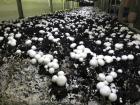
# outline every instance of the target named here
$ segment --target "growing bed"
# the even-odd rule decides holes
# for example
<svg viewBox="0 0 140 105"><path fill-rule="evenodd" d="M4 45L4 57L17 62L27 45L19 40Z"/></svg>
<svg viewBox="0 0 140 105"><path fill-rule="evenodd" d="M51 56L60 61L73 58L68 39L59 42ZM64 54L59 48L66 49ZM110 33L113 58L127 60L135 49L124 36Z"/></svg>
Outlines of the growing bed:
<svg viewBox="0 0 140 105"><path fill-rule="evenodd" d="M26 105L51 105L55 104L72 105L86 105L84 104L93 105L118 105L135 104L139 105L138 101L140 100L140 38L138 33L133 31L124 25L118 22L118 20L113 18L108 14L101 12L96 8L88 7L84 7L71 11L66 11L64 12L60 11L54 14L45 15L32 17L21 20L17 20L12 22L5 22L0 25L0 97L0 103L3 105L13 105L17 104Z"/></svg>

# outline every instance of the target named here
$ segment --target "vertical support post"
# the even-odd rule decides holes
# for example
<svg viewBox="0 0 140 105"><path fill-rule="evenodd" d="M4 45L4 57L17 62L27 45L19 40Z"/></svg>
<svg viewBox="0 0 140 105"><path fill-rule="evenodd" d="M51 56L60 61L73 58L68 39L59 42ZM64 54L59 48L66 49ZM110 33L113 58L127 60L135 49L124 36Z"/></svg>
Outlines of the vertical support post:
<svg viewBox="0 0 140 105"><path fill-rule="evenodd" d="M101 8L101 0L98 0L98 6L100 10Z"/></svg>
<svg viewBox="0 0 140 105"><path fill-rule="evenodd" d="M112 6L112 0L109 0L110 4L109 2L109 13L110 13Z"/></svg>
<svg viewBox="0 0 140 105"><path fill-rule="evenodd" d="M102 0L102 9L104 12L104 6L105 0Z"/></svg>
<svg viewBox="0 0 140 105"><path fill-rule="evenodd" d="M22 5L22 4L21 0L15 0L17 1L17 5L19 16L20 20L22 18L24 18L23 10Z"/></svg>
<svg viewBox="0 0 140 105"><path fill-rule="evenodd" d="M79 2L77 2L77 6L79 7Z"/></svg>
<svg viewBox="0 0 140 105"><path fill-rule="evenodd" d="M103 10L103 4L104 0L101 0L101 10Z"/></svg>
<svg viewBox="0 0 140 105"><path fill-rule="evenodd" d="M50 11L53 12L53 4L52 0L50 0Z"/></svg>
<svg viewBox="0 0 140 105"><path fill-rule="evenodd" d="M65 10L65 0L62 0L63 4L62 2L63 10Z"/></svg>
<svg viewBox="0 0 140 105"><path fill-rule="evenodd" d="M67 5L68 6L67 4L67 0L65 0L64 7L66 9L68 9Z"/></svg>
<svg viewBox="0 0 140 105"><path fill-rule="evenodd" d="M64 0L64 11L66 8L66 0Z"/></svg>
<svg viewBox="0 0 140 105"><path fill-rule="evenodd" d="M70 10L71 8L71 1L68 1L68 6Z"/></svg>
<svg viewBox="0 0 140 105"><path fill-rule="evenodd" d="M70 1L67 0L67 8L70 9Z"/></svg>
<svg viewBox="0 0 140 105"><path fill-rule="evenodd" d="M117 0L115 0L115 15L117 12Z"/></svg>
<svg viewBox="0 0 140 105"><path fill-rule="evenodd" d="M109 5L109 0L107 0L106 4L107 6L106 12L108 13L109 11L110 3Z"/></svg>
<svg viewBox="0 0 140 105"><path fill-rule="evenodd" d="M74 1L72 1L72 9L76 8L74 6Z"/></svg>
<svg viewBox="0 0 140 105"><path fill-rule="evenodd" d="M107 4L108 0L104 0L103 3L103 10L107 12L108 4L108 2Z"/></svg>

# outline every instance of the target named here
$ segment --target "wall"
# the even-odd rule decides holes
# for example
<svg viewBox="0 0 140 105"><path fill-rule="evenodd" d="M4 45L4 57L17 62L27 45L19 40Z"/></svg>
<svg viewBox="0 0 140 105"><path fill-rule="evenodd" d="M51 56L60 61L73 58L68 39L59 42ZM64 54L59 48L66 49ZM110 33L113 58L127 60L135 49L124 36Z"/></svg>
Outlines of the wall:
<svg viewBox="0 0 140 105"><path fill-rule="evenodd" d="M64 4L65 0L52 0L53 4L53 11L63 10L64 8Z"/></svg>
<svg viewBox="0 0 140 105"><path fill-rule="evenodd" d="M29 16L33 16L43 14L41 13L46 13L50 12L49 0L22 0L22 4L24 15L25 17Z"/></svg>
<svg viewBox="0 0 140 105"><path fill-rule="evenodd" d="M0 0L0 22L2 20L6 20L18 18L18 13L16 0Z"/></svg>
<svg viewBox="0 0 140 105"><path fill-rule="evenodd" d="M50 5L50 0L21 0L23 9L24 17L34 16L36 15L40 15L42 14L51 12ZM19 17L18 12L16 0L0 0L0 21L5 20L17 19ZM64 0L52 0L53 10L54 11L62 10L66 9L70 9L74 8L78 6L78 3L76 2Z"/></svg>

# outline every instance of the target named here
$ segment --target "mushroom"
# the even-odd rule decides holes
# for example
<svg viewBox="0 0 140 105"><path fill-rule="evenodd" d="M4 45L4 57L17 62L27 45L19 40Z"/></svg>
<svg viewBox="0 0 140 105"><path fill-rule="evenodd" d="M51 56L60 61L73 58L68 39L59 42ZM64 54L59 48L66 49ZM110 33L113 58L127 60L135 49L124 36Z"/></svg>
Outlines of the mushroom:
<svg viewBox="0 0 140 105"><path fill-rule="evenodd" d="M64 86L66 84L67 80L67 79L64 75L60 75L60 77L59 75L56 82L58 86Z"/></svg>
<svg viewBox="0 0 140 105"><path fill-rule="evenodd" d="M103 86L100 90L100 94L103 96L109 96L111 94L111 90L109 86Z"/></svg>
<svg viewBox="0 0 140 105"><path fill-rule="evenodd" d="M117 96L116 93L110 93L109 98L110 101L113 102L117 100Z"/></svg>

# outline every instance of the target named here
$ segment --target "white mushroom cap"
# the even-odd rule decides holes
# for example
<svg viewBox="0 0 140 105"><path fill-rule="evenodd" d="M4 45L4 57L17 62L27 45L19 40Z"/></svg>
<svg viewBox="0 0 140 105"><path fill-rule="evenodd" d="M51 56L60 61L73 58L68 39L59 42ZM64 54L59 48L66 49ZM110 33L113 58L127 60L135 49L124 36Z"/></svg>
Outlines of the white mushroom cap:
<svg viewBox="0 0 140 105"><path fill-rule="evenodd" d="M80 58L80 54L75 54L75 59L79 59Z"/></svg>
<svg viewBox="0 0 140 105"><path fill-rule="evenodd" d="M46 32L44 30L40 30L39 33L44 34Z"/></svg>
<svg viewBox="0 0 140 105"><path fill-rule="evenodd" d="M58 51L54 51L53 54L58 54Z"/></svg>
<svg viewBox="0 0 140 105"><path fill-rule="evenodd" d="M117 69L119 70L116 72L121 73L123 72L122 69Z"/></svg>
<svg viewBox="0 0 140 105"><path fill-rule="evenodd" d="M48 69L48 65L46 65L43 67L47 70Z"/></svg>
<svg viewBox="0 0 140 105"><path fill-rule="evenodd" d="M45 55L51 59L49 60L53 60L53 56L50 54Z"/></svg>
<svg viewBox="0 0 140 105"><path fill-rule="evenodd" d="M113 77L111 75L107 75L109 76L105 76L107 77L105 78L107 82L112 82L113 81Z"/></svg>
<svg viewBox="0 0 140 105"><path fill-rule="evenodd" d="M26 40L25 44L27 45L31 45L32 41L30 40Z"/></svg>
<svg viewBox="0 0 140 105"><path fill-rule="evenodd" d="M138 71L139 76L140 75L140 71Z"/></svg>
<svg viewBox="0 0 140 105"><path fill-rule="evenodd" d="M116 50L121 49L123 48L123 44L121 43L117 43L116 42L115 47Z"/></svg>
<svg viewBox="0 0 140 105"><path fill-rule="evenodd" d="M58 78L57 74L56 76L55 74L52 78L52 82L56 82Z"/></svg>
<svg viewBox="0 0 140 105"><path fill-rule="evenodd" d="M52 35L48 37L49 40L53 40L54 39L54 35L53 37Z"/></svg>
<svg viewBox="0 0 140 105"><path fill-rule="evenodd" d="M99 89L100 89L105 86L105 83L103 82L99 82L99 84L98 82L96 86L98 90Z"/></svg>
<svg viewBox="0 0 140 105"><path fill-rule="evenodd" d="M98 39L95 43L98 45L101 45L102 42L99 40Z"/></svg>
<svg viewBox="0 0 140 105"><path fill-rule="evenodd" d="M105 36L105 33L101 33L100 35L101 37Z"/></svg>
<svg viewBox="0 0 140 105"><path fill-rule="evenodd" d="M77 46L78 51L79 50L83 50L82 51L86 48L85 47L84 45L81 45Z"/></svg>
<svg viewBox="0 0 140 105"><path fill-rule="evenodd" d="M41 51L39 51L38 54L41 54L39 55L44 56L43 52Z"/></svg>
<svg viewBox="0 0 140 105"><path fill-rule="evenodd" d="M98 55L97 58L99 59L103 59L105 57L102 55Z"/></svg>
<svg viewBox="0 0 140 105"><path fill-rule="evenodd" d="M60 76L59 75L56 82L58 86L64 86L66 84L67 80L67 78L63 75Z"/></svg>
<svg viewBox="0 0 140 105"><path fill-rule="evenodd" d="M38 63L37 62L37 60L33 58L32 60L31 58L31 63L34 64Z"/></svg>
<svg viewBox="0 0 140 105"><path fill-rule="evenodd" d="M105 77L106 78L104 73L99 73L98 78L100 81L105 81Z"/></svg>
<svg viewBox="0 0 140 105"><path fill-rule="evenodd" d="M55 32L55 35L58 35L58 32Z"/></svg>
<svg viewBox="0 0 140 105"><path fill-rule="evenodd" d="M106 42L105 41L104 46L109 47L111 46L111 43L110 42Z"/></svg>
<svg viewBox="0 0 140 105"><path fill-rule="evenodd" d="M61 39L57 38L52 40L54 41L52 42L56 42L55 43L59 41Z"/></svg>
<svg viewBox="0 0 140 105"><path fill-rule="evenodd" d="M84 51L86 53L91 53L91 50L89 48L85 48Z"/></svg>
<svg viewBox="0 0 140 105"><path fill-rule="evenodd" d="M66 74L62 71L59 71L58 74L58 76L64 76Z"/></svg>
<svg viewBox="0 0 140 105"><path fill-rule="evenodd" d="M31 48L32 50L36 50L37 49L35 45L34 44Z"/></svg>
<svg viewBox="0 0 140 105"><path fill-rule="evenodd" d="M51 62L49 61L51 61L49 57L44 57L44 63L47 64Z"/></svg>
<svg viewBox="0 0 140 105"><path fill-rule="evenodd" d="M17 33L15 36L15 38L20 38L22 36L21 33Z"/></svg>
<svg viewBox="0 0 140 105"><path fill-rule="evenodd" d="M110 93L109 98L110 101L113 102L117 100L117 95L114 93Z"/></svg>
<svg viewBox="0 0 140 105"><path fill-rule="evenodd" d="M55 70L54 68L49 68L49 73L52 74L56 71Z"/></svg>
<svg viewBox="0 0 140 105"><path fill-rule="evenodd" d="M119 61L122 59L119 57L117 57L116 60Z"/></svg>
<svg viewBox="0 0 140 105"><path fill-rule="evenodd" d="M100 90L100 94L103 96L109 96L111 92L111 88L110 90L109 86L103 86Z"/></svg>
<svg viewBox="0 0 140 105"><path fill-rule="evenodd" d="M100 66L104 66L105 64L104 60L102 59L98 59L98 63Z"/></svg>
<svg viewBox="0 0 140 105"><path fill-rule="evenodd" d="M114 54L114 50L109 50L108 53L110 54Z"/></svg>
<svg viewBox="0 0 140 105"><path fill-rule="evenodd" d="M129 60L133 60L134 59L134 55L130 54L129 53L128 58Z"/></svg>
<svg viewBox="0 0 140 105"><path fill-rule="evenodd" d="M37 41L38 39L38 37L32 37L32 41L33 40Z"/></svg>
<svg viewBox="0 0 140 105"><path fill-rule="evenodd" d="M44 62L44 58L42 57L41 56L38 60L38 64L39 62L40 64Z"/></svg>
<svg viewBox="0 0 140 105"><path fill-rule="evenodd" d="M54 69L58 69L59 68L59 64L55 62L54 61L52 66Z"/></svg>
<svg viewBox="0 0 140 105"><path fill-rule="evenodd" d="M116 59L116 56L112 56L113 59Z"/></svg>
<svg viewBox="0 0 140 105"><path fill-rule="evenodd" d="M111 88L112 93L117 93L117 89L113 88Z"/></svg>
<svg viewBox="0 0 140 105"><path fill-rule="evenodd" d="M87 57L87 53L84 52L80 54L81 59L82 58L86 58Z"/></svg>
<svg viewBox="0 0 140 105"><path fill-rule="evenodd" d="M77 49L73 51L77 54L79 54L83 53L83 51L79 49Z"/></svg>
<svg viewBox="0 0 140 105"><path fill-rule="evenodd" d="M104 56L104 61L105 59L106 63L110 63L113 62L113 58L110 56Z"/></svg>
<svg viewBox="0 0 140 105"><path fill-rule="evenodd" d="M122 55L121 59L122 57L122 60L126 61L128 58L126 55Z"/></svg>
<svg viewBox="0 0 140 105"><path fill-rule="evenodd" d="M80 41L79 44L84 44L84 42L82 41Z"/></svg>
<svg viewBox="0 0 140 105"><path fill-rule="evenodd" d="M48 64L49 67L53 67L53 62L51 62L49 63Z"/></svg>
<svg viewBox="0 0 140 105"><path fill-rule="evenodd" d="M41 58L41 55L40 54L36 54L35 57L37 60Z"/></svg>
<svg viewBox="0 0 140 105"><path fill-rule="evenodd" d="M75 39L74 37L67 37L69 40L73 42Z"/></svg>
<svg viewBox="0 0 140 105"><path fill-rule="evenodd" d="M1 42L4 38L5 37L0 36L0 40Z"/></svg>
<svg viewBox="0 0 140 105"><path fill-rule="evenodd" d="M82 62L85 60L83 58L79 58L79 61Z"/></svg>
<svg viewBox="0 0 140 105"><path fill-rule="evenodd" d="M69 33L65 33L65 34L68 38L70 35Z"/></svg>
<svg viewBox="0 0 140 105"><path fill-rule="evenodd" d="M71 52L70 55L71 58L75 58L76 54L73 52Z"/></svg>
<svg viewBox="0 0 140 105"><path fill-rule="evenodd" d="M16 47L16 40L14 39L10 39L8 42L8 44L14 47L15 45Z"/></svg>
<svg viewBox="0 0 140 105"><path fill-rule="evenodd" d="M109 84L105 79L104 83L105 85L109 85Z"/></svg>
<svg viewBox="0 0 140 105"><path fill-rule="evenodd" d="M36 54L37 53L33 50L28 50L28 52L26 53L28 53L30 57L34 57Z"/></svg>
<svg viewBox="0 0 140 105"><path fill-rule="evenodd" d="M14 53L18 54L21 54L21 50L18 50Z"/></svg>
<svg viewBox="0 0 140 105"><path fill-rule="evenodd" d="M114 78L117 78L117 73L113 71L108 75L110 75Z"/></svg>
<svg viewBox="0 0 140 105"><path fill-rule="evenodd" d="M60 30L58 28L54 28L52 31L52 32L56 32Z"/></svg>
<svg viewBox="0 0 140 105"><path fill-rule="evenodd" d="M53 59L53 62L58 63L58 59Z"/></svg>
<svg viewBox="0 0 140 105"><path fill-rule="evenodd" d="M95 67L98 66L98 61L95 59L91 59L89 63L90 65Z"/></svg>
<svg viewBox="0 0 140 105"><path fill-rule="evenodd" d="M39 43L40 42L43 41L43 38L38 38Z"/></svg>
<svg viewBox="0 0 140 105"><path fill-rule="evenodd" d="M70 48L75 48L77 44L76 43L72 43L70 46Z"/></svg>

